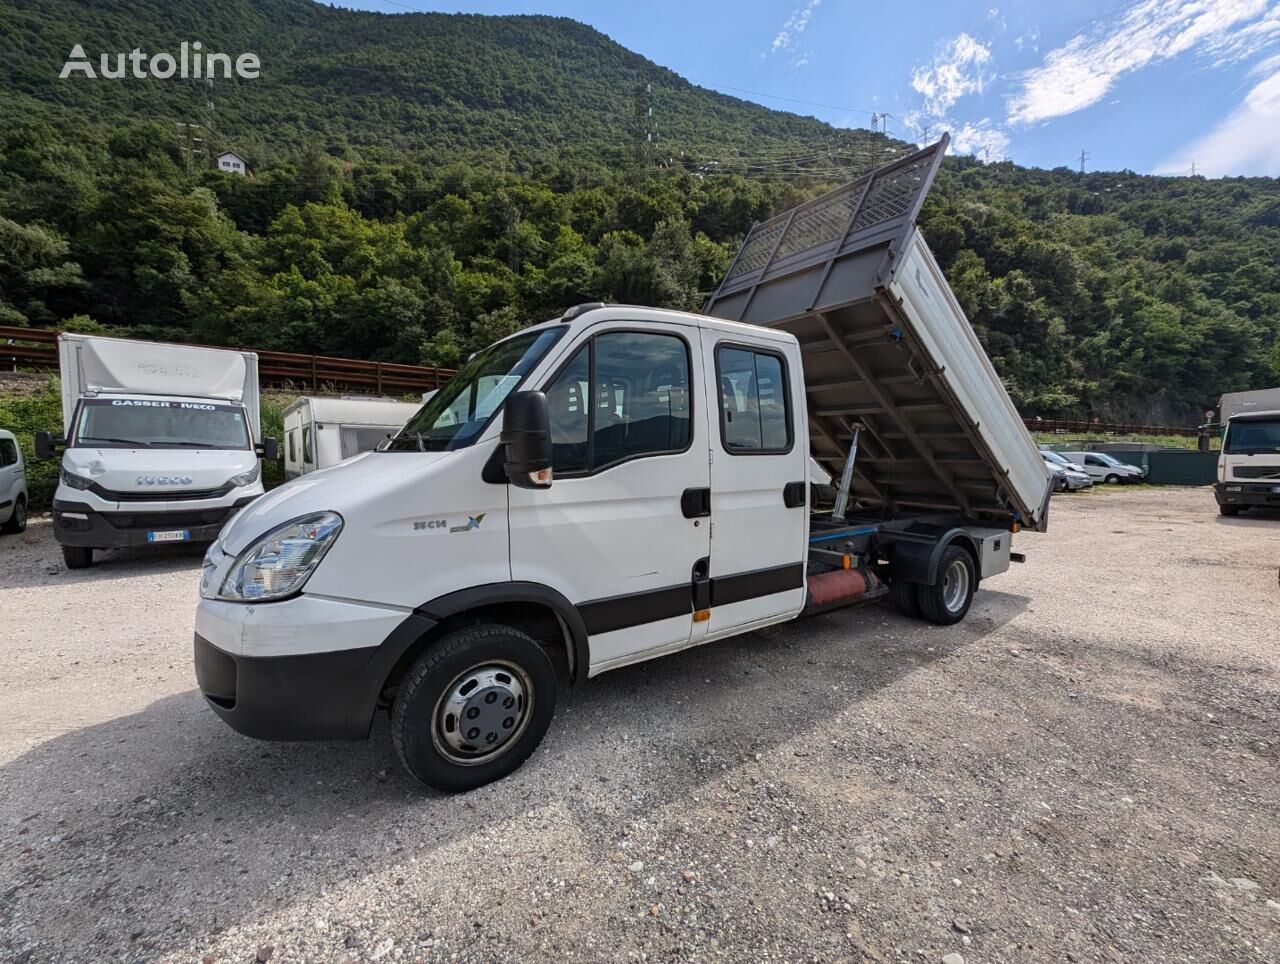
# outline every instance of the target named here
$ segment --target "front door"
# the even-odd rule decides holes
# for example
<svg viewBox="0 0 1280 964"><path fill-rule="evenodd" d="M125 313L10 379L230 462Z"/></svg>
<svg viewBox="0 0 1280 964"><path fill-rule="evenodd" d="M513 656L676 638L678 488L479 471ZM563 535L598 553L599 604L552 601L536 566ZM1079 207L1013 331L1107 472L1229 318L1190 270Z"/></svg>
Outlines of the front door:
<svg viewBox="0 0 1280 964"><path fill-rule="evenodd" d="M510 487L511 578L545 584L560 591L582 614L590 639L592 673L686 645L692 632L692 571L709 554L710 520L697 513L697 494L709 485L708 449L699 329L695 326L613 321L592 328L541 387L548 397L553 448L553 485L543 490ZM686 516L681 499L694 510Z"/></svg>
<svg viewBox="0 0 1280 964"><path fill-rule="evenodd" d="M707 410L711 443L712 550L710 560L711 614L703 632L709 637L790 616L802 609L808 520L808 448L803 390L798 351L793 342L746 342L714 327L703 331L704 379L716 394Z"/></svg>

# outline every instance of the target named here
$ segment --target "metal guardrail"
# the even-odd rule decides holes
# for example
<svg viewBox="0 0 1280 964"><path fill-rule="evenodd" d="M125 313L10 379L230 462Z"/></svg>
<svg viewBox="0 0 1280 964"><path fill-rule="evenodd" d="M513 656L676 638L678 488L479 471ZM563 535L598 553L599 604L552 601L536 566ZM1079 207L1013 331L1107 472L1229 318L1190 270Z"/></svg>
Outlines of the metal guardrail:
<svg viewBox="0 0 1280 964"><path fill-rule="evenodd" d="M438 389L456 372L452 369L326 356L266 351L256 351L259 361L259 377L262 384L284 387L304 387L316 391L324 387L370 391L376 394L422 392ZM58 370L57 331L0 326L0 370L37 372Z"/></svg>
<svg viewBox="0 0 1280 964"><path fill-rule="evenodd" d="M1028 418L1024 417L1023 422L1029 430L1035 432L1055 433L1062 432L1079 435L1107 434L1116 435L1149 436L1174 436L1197 437L1202 433L1198 427L1155 425L1147 425L1132 423L1106 423L1095 421L1080 421Z"/></svg>

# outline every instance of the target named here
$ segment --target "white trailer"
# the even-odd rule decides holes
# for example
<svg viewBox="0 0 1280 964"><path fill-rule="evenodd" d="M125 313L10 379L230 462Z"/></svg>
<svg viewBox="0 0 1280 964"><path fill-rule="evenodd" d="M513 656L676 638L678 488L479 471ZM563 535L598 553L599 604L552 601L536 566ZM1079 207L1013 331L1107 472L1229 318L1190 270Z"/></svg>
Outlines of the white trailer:
<svg viewBox="0 0 1280 964"><path fill-rule="evenodd" d="M1251 507L1280 507L1280 387L1270 389L1224 394L1219 401L1219 419L1223 426L1223 438L1214 495L1222 515L1233 516Z"/></svg>
<svg viewBox="0 0 1280 964"><path fill-rule="evenodd" d="M330 398L304 396L295 400L282 412L285 477L290 479L335 465L362 452L372 450L401 428L422 405L385 398L354 397Z"/></svg>
<svg viewBox="0 0 1280 964"><path fill-rule="evenodd" d="M945 626L965 617L979 584L1008 568L1017 530L1046 528L1050 473L915 228L914 218L945 151L946 140L754 229L705 315L630 306L582 305L478 352L384 447L271 493L230 523L206 556L196 619L195 664L197 681L212 710L243 734L274 739L365 738L378 708L390 710L392 741L405 768L426 785L456 792L510 774L535 749L550 724L558 692L551 654L562 656L573 680L769 625L891 594L902 610ZM840 479L833 512L819 512L810 501L811 452Z"/></svg>
<svg viewBox="0 0 1280 964"><path fill-rule="evenodd" d="M65 333L58 337L62 398L63 432L57 439L49 432L37 433L37 453L46 459L61 453L61 472L53 503L54 531L69 569L91 566L94 550L175 542L210 542L230 516L262 494L259 457L275 458L275 439L261 439L257 356L253 353Z"/></svg>

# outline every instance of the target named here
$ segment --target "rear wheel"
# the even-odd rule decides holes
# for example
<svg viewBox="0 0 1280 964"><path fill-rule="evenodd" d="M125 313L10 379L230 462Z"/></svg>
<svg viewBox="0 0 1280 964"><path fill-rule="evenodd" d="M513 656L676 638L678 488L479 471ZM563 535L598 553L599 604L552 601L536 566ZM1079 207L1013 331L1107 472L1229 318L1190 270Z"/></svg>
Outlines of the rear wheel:
<svg viewBox="0 0 1280 964"><path fill-rule="evenodd" d="M1240 510L1240 506L1231 504L1221 504L1219 507L1220 514L1224 516L1237 516Z"/></svg>
<svg viewBox="0 0 1280 964"><path fill-rule="evenodd" d="M920 585L918 591L921 614L931 622L941 625L951 625L963 619L971 605L976 587L977 581L973 557L962 547L953 545L945 549L940 560L937 579L933 585Z"/></svg>
<svg viewBox="0 0 1280 964"><path fill-rule="evenodd" d="M920 616L919 591L919 585L903 579L894 579L890 584L890 592L892 600L895 606L903 615L915 618Z"/></svg>
<svg viewBox="0 0 1280 964"><path fill-rule="evenodd" d="M93 559L93 548L74 546L62 546L62 552L65 564L68 569L81 569L91 567Z"/></svg>
<svg viewBox="0 0 1280 964"><path fill-rule="evenodd" d="M549 727L555 708L557 681L553 664L544 649L528 635L510 627L490 624L459 629L432 646L413 666L401 684L392 711L392 741L404 768L424 785L447 792L467 791L504 777L519 767L535 750Z"/></svg>
<svg viewBox="0 0 1280 964"><path fill-rule="evenodd" d="M9 519L0 527L0 531L12 534L20 533L25 530L27 520L26 501L23 496L19 496Z"/></svg>

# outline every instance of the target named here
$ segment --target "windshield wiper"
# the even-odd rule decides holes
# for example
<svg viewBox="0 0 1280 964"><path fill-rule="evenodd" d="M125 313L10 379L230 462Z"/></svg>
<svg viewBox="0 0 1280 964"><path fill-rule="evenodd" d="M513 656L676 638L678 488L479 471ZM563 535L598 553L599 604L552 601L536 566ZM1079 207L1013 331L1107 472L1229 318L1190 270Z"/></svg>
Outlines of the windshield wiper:
<svg viewBox="0 0 1280 964"><path fill-rule="evenodd" d="M92 441L105 442L124 445L143 447L150 447L152 443L143 441L122 438L87 436L80 436L79 442Z"/></svg>
<svg viewBox="0 0 1280 964"><path fill-rule="evenodd" d="M214 449L219 449L228 447L219 444L186 440L171 440L160 443L166 446L199 448Z"/></svg>

